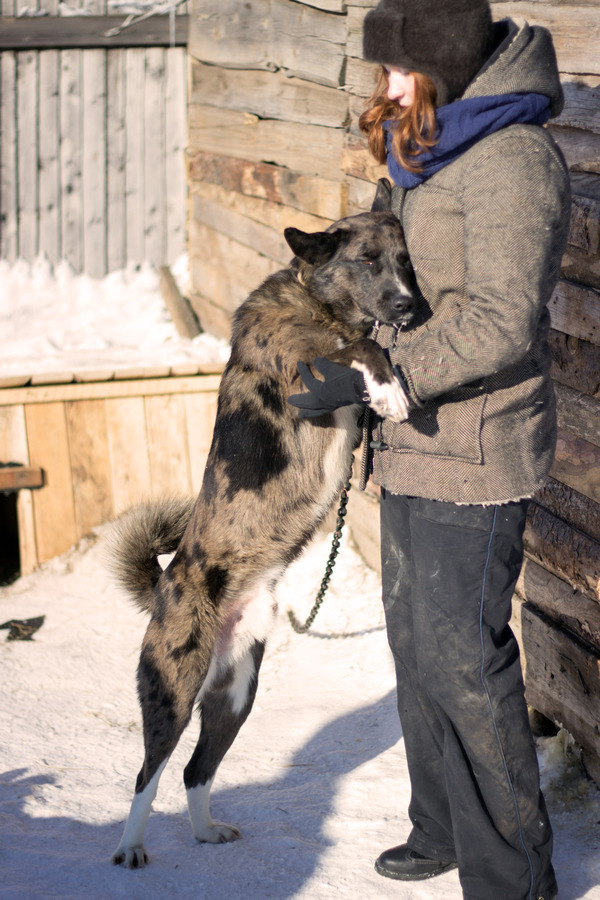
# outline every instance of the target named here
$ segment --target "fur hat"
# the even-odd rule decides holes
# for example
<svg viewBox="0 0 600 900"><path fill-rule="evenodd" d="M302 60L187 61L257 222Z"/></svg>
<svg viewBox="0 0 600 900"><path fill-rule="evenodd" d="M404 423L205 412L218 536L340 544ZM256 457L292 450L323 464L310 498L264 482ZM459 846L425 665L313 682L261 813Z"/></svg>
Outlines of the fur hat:
<svg viewBox="0 0 600 900"><path fill-rule="evenodd" d="M377 6L365 16L363 35L363 55L366 60L422 73L430 77L437 87L437 106L445 105L461 95L483 65L492 51L492 19L488 0L380 0Z"/></svg>

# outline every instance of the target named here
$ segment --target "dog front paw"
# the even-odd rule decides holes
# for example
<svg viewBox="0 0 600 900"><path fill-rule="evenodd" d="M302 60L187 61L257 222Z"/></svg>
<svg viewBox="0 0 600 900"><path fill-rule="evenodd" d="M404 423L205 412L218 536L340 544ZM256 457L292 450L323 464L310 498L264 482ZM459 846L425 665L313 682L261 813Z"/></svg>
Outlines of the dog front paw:
<svg viewBox="0 0 600 900"><path fill-rule="evenodd" d="M129 847L119 846L111 858L111 862L115 865L122 865L126 868L133 869L137 869L145 867L148 862L148 856L143 845L141 844L137 846Z"/></svg>
<svg viewBox="0 0 600 900"><path fill-rule="evenodd" d="M410 400L399 380L394 377L390 382L379 383L365 374L365 385L370 398L369 406L380 416L399 423L404 421L408 418L411 407Z"/></svg>

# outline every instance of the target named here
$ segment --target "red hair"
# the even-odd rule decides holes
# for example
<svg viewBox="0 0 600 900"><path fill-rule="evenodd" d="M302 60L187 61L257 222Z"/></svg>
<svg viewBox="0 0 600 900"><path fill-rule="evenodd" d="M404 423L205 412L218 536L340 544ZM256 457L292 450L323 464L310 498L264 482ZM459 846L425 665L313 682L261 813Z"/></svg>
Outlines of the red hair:
<svg viewBox="0 0 600 900"><path fill-rule="evenodd" d="M400 107L397 102L389 100L387 96L388 81L386 69L382 68L376 87L368 101L368 107L361 115L358 122L359 128L367 136L369 149L374 158L382 165L386 162L387 151L383 121L393 120L391 149L394 156L400 165L408 171L417 173L423 170L416 158L422 151L431 149L437 142L435 135L435 111L436 89L432 79L420 73L411 72L415 81L414 102L408 107Z"/></svg>

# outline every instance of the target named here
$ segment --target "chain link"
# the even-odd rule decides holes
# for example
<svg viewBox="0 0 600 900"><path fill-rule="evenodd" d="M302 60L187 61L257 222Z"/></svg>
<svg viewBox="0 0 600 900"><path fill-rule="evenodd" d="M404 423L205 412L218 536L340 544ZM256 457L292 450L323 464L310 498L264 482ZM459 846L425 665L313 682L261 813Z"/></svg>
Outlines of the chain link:
<svg viewBox="0 0 600 900"><path fill-rule="evenodd" d="M296 633L303 634L309 630L321 606L328 588L330 580L338 553L348 504L348 494L351 487L352 465L351 461L347 482L340 494L340 501L338 510L335 530L333 534L332 545L323 578L312 609L303 626L297 619L293 611L289 609L287 613L291 626Z"/></svg>

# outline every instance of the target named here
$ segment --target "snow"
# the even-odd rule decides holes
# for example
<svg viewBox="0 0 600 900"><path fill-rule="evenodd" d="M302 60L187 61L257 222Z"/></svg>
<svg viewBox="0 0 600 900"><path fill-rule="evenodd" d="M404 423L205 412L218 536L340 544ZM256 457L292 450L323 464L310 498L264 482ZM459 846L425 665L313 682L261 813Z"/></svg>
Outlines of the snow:
<svg viewBox="0 0 600 900"><path fill-rule="evenodd" d="M267 649L254 710L219 770L213 791L212 814L241 828L243 839L228 845L199 845L194 841L187 818L182 772L197 738L197 722L191 723L163 775L145 836L150 866L137 872L111 866L109 859L120 838L142 756L141 725L135 690L135 668L146 621L109 577L105 556L107 524L65 554L0 590L0 621L46 615L45 623L31 641L6 641L7 631L0 631L0 848L2 900L114 900L157 900L174 896L204 900L329 900L333 899L456 900L462 896L456 871L420 884L402 884L378 877L372 863L382 849L403 841L410 829L406 812L409 790L402 736L395 709L394 674L383 625L379 576L366 566L345 535L326 599L309 635L294 634L284 612L291 606L301 620L309 613L324 571L331 537L320 535L288 572L279 590L280 615ZM89 352L146 354L146 361L178 343L165 318L153 272L122 273L96 284L47 271L29 270L21 263L9 270L0 264L0 284L13 290L10 308L0 299L0 357L13 340L20 345L23 365L46 354L52 363L70 364L82 341L101 340L104 345ZM562 731L557 737L537 740L544 787L555 831L555 861L562 900L600 900L600 793L584 775L576 749ZM21 303L35 316L37 327L26 335L11 321L22 314ZM123 323L123 303L138 316L152 316L152 323ZM64 323L65 309L82 311L77 325ZM119 314L120 335L111 332L109 306ZM136 351L136 333L144 347Z"/></svg>

